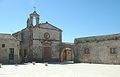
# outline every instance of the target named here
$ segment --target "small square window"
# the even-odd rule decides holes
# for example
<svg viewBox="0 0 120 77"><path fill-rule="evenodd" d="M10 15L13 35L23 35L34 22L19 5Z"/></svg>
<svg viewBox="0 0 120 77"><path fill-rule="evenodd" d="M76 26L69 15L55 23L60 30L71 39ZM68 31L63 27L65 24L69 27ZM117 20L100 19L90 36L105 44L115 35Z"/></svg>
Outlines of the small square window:
<svg viewBox="0 0 120 77"><path fill-rule="evenodd" d="M5 46L5 44L2 44L2 48L6 47Z"/></svg>
<svg viewBox="0 0 120 77"><path fill-rule="evenodd" d="M110 48L110 54L117 54L116 48Z"/></svg>

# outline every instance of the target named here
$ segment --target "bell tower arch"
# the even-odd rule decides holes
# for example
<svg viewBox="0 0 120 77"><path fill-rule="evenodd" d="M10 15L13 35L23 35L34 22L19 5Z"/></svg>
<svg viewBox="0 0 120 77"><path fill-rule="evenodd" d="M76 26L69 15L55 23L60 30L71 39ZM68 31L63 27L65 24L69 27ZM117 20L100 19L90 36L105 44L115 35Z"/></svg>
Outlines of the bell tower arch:
<svg viewBox="0 0 120 77"><path fill-rule="evenodd" d="M35 10L34 12L30 14L30 16L27 21L27 25L28 29L30 27L36 26L37 28L39 25L39 14L35 13L37 12ZM34 23L34 21L35 21L35 22Z"/></svg>

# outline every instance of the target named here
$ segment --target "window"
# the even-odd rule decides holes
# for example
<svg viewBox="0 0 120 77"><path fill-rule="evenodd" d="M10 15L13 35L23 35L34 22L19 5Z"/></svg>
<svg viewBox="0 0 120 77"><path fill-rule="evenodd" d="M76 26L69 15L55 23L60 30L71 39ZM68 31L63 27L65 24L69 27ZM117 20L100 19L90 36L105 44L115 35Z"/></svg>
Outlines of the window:
<svg viewBox="0 0 120 77"><path fill-rule="evenodd" d="M24 57L28 56L27 55L27 51L28 50L24 49Z"/></svg>
<svg viewBox="0 0 120 77"><path fill-rule="evenodd" d="M110 48L110 54L117 54L116 49L117 48Z"/></svg>
<svg viewBox="0 0 120 77"><path fill-rule="evenodd" d="M89 49L90 48L84 48L84 54L90 54Z"/></svg>
<svg viewBox="0 0 120 77"><path fill-rule="evenodd" d="M14 48L9 48L9 60L14 60Z"/></svg>
<svg viewBox="0 0 120 77"><path fill-rule="evenodd" d="M24 38L24 33L21 33L21 39L23 42Z"/></svg>
<svg viewBox="0 0 120 77"><path fill-rule="evenodd" d="M19 55L22 56L22 53L20 48L19 53Z"/></svg>
<svg viewBox="0 0 120 77"><path fill-rule="evenodd" d="M2 44L2 48L6 47L5 46L5 44Z"/></svg>
<svg viewBox="0 0 120 77"><path fill-rule="evenodd" d="M10 54L14 54L14 48L9 48Z"/></svg>

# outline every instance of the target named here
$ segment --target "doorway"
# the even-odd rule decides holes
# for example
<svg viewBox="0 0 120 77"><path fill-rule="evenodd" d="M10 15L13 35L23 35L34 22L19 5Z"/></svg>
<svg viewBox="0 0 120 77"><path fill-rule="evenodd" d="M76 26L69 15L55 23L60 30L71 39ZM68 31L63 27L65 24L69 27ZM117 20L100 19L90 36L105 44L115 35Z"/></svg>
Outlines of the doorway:
<svg viewBox="0 0 120 77"><path fill-rule="evenodd" d="M14 48L9 48L9 62L12 63L14 62Z"/></svg>
<svg viewBox="0 0 120 77"><path fill-rule="evenodd" d="M47 62L51 60L51 47L44 47L43 58L46 63L47 60Z"/></svg>
<svg viewBox="0 0 120 77"><path fill-rule="evenodd" d="M73 61L74 59L74 54L72 49L70 48L67 48L63 49L63 50L60 54L60 61Z"/></svg>
<svg viewBox="0 0 120 77"><path fill-rule="evenodd" d="M51 46L51 42L47 41L44 41L43 46L43 61L45 62L49 62L51 59L51 48L52 50Z"/></svg>

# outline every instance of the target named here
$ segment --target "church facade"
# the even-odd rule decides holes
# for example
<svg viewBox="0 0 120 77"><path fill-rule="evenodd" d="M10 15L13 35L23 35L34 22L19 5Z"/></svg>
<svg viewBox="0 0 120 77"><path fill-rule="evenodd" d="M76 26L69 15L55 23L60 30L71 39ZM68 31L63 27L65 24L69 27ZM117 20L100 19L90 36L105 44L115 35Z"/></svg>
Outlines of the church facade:
<svg viewBox="0 0 120 77"><path fill-rule="evenodd" d="M53 62L60 61L58 62L71 61L85 63L93 63L112 64L120 64L120 34L106 35L102 36L98 36L79 38L75 38L74 43L66 43L62 42L62 30L56 27L48 22L42 23L38 22L40 21L40 16L35 10L34 12L30 14L28 19L27 20L27 24L26 28L22 29L22 30L12 34L0 34L0 63L13 63L30 62L34 61L39 62L44 62L55 61Z"/></svg>
<svg viewBox="0 0 120 77"><path fill-rule="evenodd" d="M62 43L62 30L58 28L47 22L43 23L39 23L39 16L36 12L35 10L33 13L31 13L27 21L27 27L24 29L20 31L13 34L13 35L16 39L20 40L20 52L21 60L24 62L35 61L39 62L52 61L60 61L69 60L73 60L74 56L73 50L71 49L73 49L73 45L68 44L64 43ZM35 19L36 23L34 25L34 21Z"/></svg>

